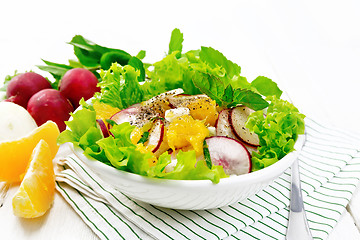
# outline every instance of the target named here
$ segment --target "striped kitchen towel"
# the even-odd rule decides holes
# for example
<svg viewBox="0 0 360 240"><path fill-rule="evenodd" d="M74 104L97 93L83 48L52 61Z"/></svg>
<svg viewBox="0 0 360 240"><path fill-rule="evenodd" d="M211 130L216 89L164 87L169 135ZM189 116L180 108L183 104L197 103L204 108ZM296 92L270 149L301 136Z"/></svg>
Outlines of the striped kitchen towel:
<svg viewBox="0 0 360 240"><path fill-rule="evenodd" d="M290 188L290 168L270 185L257 194L245 200L229 206L210 210L178 210L162 208L131 199L103 181L72 154L70 149L64 145L58 156L58 164L61 170L57 174L57 189L90 228L102 239L269 239L285 239L286 228L288 219ZM306 123L306 142L300 154L299 161L305 207L311 231L314 239L326 239L338 221L357 186L360 178L360 136L322 124L307 118Z"/></svg>

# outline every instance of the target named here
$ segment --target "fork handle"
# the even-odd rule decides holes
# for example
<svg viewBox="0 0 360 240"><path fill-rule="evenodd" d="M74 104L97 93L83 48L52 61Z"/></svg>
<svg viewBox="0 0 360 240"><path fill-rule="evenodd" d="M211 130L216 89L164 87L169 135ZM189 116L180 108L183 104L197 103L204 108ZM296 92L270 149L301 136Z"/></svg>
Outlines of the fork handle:
<svg viewBox="0 0 360 240"><path fill-rule="evenodd" d="M301 191L300 180L299 168L298 159L296 159L293 164L291 168L291 193L290 210L289 214L288 227L286 237L287 240L294 240L292 239L300 240L304 240L313 239L309 228L304 207L304 205Z"/></svg>

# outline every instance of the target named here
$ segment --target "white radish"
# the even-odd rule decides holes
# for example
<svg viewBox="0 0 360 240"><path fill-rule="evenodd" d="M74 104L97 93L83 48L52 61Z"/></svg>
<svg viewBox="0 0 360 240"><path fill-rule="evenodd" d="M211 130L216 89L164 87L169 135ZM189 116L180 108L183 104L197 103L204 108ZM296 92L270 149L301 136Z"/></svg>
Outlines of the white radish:
<svg viewBox="0 0 360 240"><path fill-rule="evenodd" d="M137 105L138 106L132 106L128 108L122 110L114 114L110 119L111 120L112 120L118 124L121 124L125 122L129 122L132 125L141 126L145 123L143 114L141 114L141 107Z"/></svg>
<svg viewBox="0 0 360 240"><path fill-rule="evenodd" d="M223 166L225 173L229 175L234 175L232 174L239 175L249 173L251 170L251 159L250 155L248 151L242 143L234 139L226 137L220 136L213 136L215 137L210 137L206 139L206 141L209 151L212 164L219 165Z"/></svg>
<svg viewBox="0 0 360 240"><path fill-rule="evenodd" d="M37 125L35 121L29 113L21 106L11 102L0 102L0 142L5 141L11 141L22 137L26 135L37 127Z"/></svg>
<svg viewBox="0 0 360 240"><path fill-rule="evenodd" d="M229 112L231 112L227 109L225 109L220 112L217 120L215 124L216 131L216 135L219 136L224 136L236 139L236 137L232 131L232 129L229 122Z"/></svg>
<svg viewBox="0 0 360 240"><path fill-rule="evenodd" d="M244 106L237 106L239 107L232 108L230 111L229 122L233 132L237 138L238 138L247 144L254 146L259 146L259 139L258 135L252 132L247 128L245 126L246 121L247 121L249 116L254 110Z"/></svg>
<svg viewBox="0 0 360 240"><path fill-rule="evenodd" d="M144 144L148 146L150 145L154 146L154 148L151 152L155 152L159 149L161 144L162 144L164 135L164 122L160 119L156 119L152 127L149 132L149 134L148 141Z"/></svg>

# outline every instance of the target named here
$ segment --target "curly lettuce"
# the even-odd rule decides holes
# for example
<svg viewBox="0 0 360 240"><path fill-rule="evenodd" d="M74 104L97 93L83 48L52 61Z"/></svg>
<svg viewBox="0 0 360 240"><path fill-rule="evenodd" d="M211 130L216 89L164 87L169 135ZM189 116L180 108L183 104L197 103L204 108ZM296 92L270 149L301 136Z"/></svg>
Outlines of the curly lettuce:
<svg viewBox="0 0 360 240"><path fill-rule="evenodd" d="M253 152L252 157L252 171L256 171L271 165L285 156L285 155L294 150L294 145L299 134L303 134L305 130L304 115L299 112L297 108L287 101L280 99L275 96L266 98L270 101L270 104L265 115L264 111L256 111L250 115L247 121L246 126L249 130L254 132L259 136L260 144L257 152Z"/></svg>
<svg viewBox="0 0 360 240"><path fill-rule="evenodd" d="M58 144L62 144L66 142L70 142L83 149L85 155L91 157L117 169L145 176L172 179L210 180L215 183L219 182L220 178L227 177L221 166L212 166L212 168L207 167L204 161L197 161L195 151L181 152L177 155L177 164L172 172L164 172L165 167L171 162L170 155L166 152L160 156L155 166L150 166L148 160L153 157L151 153L144 153L138 150L136 145L132 143L130 137L132 132L135 127L126 122L118 125L114 124L111 130L112 135L105 138L102 136L101 131L96 125L96 114L91 107L84 105L82 109L72 114L72 120L66 122L68 129L62 132L58 139Z"/></svg>

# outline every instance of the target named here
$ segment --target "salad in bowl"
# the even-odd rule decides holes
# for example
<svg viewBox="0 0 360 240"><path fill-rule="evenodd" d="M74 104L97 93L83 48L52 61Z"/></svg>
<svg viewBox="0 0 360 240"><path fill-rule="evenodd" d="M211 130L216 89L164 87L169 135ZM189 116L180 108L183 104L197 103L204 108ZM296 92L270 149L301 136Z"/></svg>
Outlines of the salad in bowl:
<svg viewBox="0 0 360 240"><path fill-rule="evenodd" d="M238 201L260 190L289 167L294 159L294 150L300 146L299 140L304 132L304 117L293 104L281 98L282 92L274 81L266 77L260 76L250 82L242 75L240 66L229 60L220 52L210 47L202 47L198 50L182 51L183 38L179 30L175 29L172 34L167 55L161 60L153 64L145 64L139 59L132 59L124 63L112 63L108 69L100 71L101 80L99 84L101 91L88 101L82 101L80 106L72 115L71 119L67 122L67 130L63 131L57 141L61 143L72 142L76 155L107 181L129 196L156 205L184 209L201 209L218 207ZM190 199L184 204L184 198Z"/></svg>

